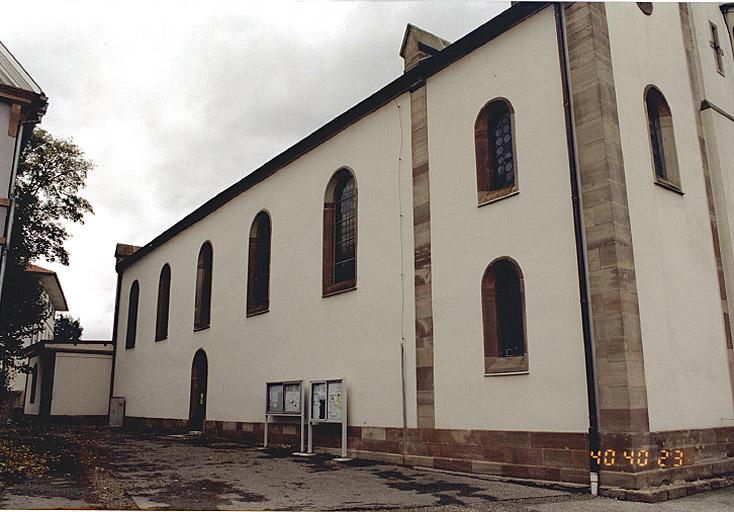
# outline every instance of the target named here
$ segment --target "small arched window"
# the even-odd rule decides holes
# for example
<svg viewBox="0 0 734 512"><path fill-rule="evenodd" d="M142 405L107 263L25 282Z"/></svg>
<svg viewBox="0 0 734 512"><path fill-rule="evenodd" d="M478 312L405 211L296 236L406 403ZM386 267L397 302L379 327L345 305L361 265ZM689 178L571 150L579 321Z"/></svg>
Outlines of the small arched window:
<svg viewBox="0 0 734 512"><path fill-rule="evenodd" d="M165 340L168 336L170 295L171 277L171 270L169 264L166 263L162 268L159 279L156 321L156 330L155 341Z"/></svg>
<svg viewBox="0 0 734 512"><path fill-rule="evenodd" d="M213 253L211 243L207 241L202 246L200 250L197 262L194 326L194 330L204 329L210 327L211 309Z"/></svg>
<svg viewBox="0 0 734 512"><path fill-rule="evenodd" d="M357 188L354 176L349 169L343 168L336 172L330 181L327 187L324 204L323 251L323 294L327 295L356 287L357 255Z"/></svg>
<svg viewBox="0 0 734 512"><path fill-rule="evenodd" d="M139 294L139 284L136 279L131 286L129 294L128 311L127 324L125 348L129 349L134 348L136 341Z"/></svg>
<svg viewBox="0 0 734 512"><path fill-rule="evenodd" d="M522 274L518 265L508 258L500 258L489 265L485 271L481 286L484 342L485 370L486 374L513 372L527 372L528 366L525 330L524 287Z"/></svg>
<svg viewBox="0 0 734 512"><path fill-rule="evenodd" d="M675 144L671 111L663 94L655 86L649 86L646 91L645 98L645 103L647 115L650 145L655 179L658 183L680 189L680 184L677 155Z"/></svg>
<svg viewBox="0 0 734 512"><path fill-rule="evenodd" d="M36 394L38 374L38 365L39 364L35 363L31 371L31 379L30 400L30 404L34 404L36 399Z"/></svg>
<svg viewBox="0 0 734 512"><path fill-rule="evenodd" d="M267 212L261 211L255 218L251 226L249 238L247 296L247 316L267 311L269 307L270 250L271 244L271 221Z"/></svg>
<svg viewBox="0 0 734 512"><path fill-rule="evenodd" d="M510 103L504 99L496 99L485 105L479 113L475 122L475 145L478 200L480 205L501 197L517 192L517 177L516 154L514 140L513 111Z"/></svg>

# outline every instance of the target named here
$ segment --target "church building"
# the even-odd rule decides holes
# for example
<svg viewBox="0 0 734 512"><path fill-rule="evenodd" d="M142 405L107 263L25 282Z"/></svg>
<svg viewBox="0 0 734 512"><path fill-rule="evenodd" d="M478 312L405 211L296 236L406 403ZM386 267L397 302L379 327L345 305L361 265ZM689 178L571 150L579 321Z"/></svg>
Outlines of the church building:
<svg viewBox="0 0 734 512"><path fill-rule="evenodd" d="M125 427L205 431L262 444L267 382L343 378L348 385L348 454L353 457L514 478L596 485L606 494L633 497L668 484L718 486L734 473L734 351L732 339L734 288L734 3L555 3L514 3L513 6L453 43L409 24L400 49L405 73L218 194L144 246L118 245L113 397L125 398ZM269 442L298 446L299 424L281 420L269 425ZM314 428L313 449L334 452L340 445L339 429Z"/></svg>

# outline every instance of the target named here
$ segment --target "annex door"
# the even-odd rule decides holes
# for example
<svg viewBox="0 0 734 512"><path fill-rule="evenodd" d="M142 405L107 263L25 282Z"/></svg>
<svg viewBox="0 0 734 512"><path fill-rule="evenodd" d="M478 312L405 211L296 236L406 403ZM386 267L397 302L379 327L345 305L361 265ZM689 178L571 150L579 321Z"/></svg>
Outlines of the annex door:
<svg viewBox="0 0 734 512"><path fill-rule="evenodd" d="M205 352L201 349L196 352L193 361L191 375L190 406L189 415L189 429L192 431L203 431L206 414L207 380L208 367L207 358Z"/></svg>

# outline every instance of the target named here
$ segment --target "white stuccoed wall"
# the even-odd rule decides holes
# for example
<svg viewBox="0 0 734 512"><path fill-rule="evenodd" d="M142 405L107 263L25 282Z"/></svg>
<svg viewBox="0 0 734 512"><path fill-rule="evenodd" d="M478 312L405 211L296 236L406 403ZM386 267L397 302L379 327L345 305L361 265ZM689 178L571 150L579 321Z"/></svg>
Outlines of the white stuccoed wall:
<svg viewBox="0 0 734 512"><path fill-rule="evenodd" d="M732 399L725 351L724 330L703 173L695 122L696 106L692 100L678 4L655 3L652 16L645 16L634 3L607 3L606 7L609 25L634 251L651 431L722 426L722 418L732 415ZM672 112L682 187L685 195L681 196L654 184L643 92L647 84L655 84L666 97Z"/></svg>
<svg viewBox="0 0 734 512"><path fill-rule="evenodd" d="M264 382L282 379L348 378L350 425L400 426L402 422L400 358L401 326L408 341L408 369L413 368L412 233L409 97L405 94L339 134L243 194L125 270L122 280L114 396L127 397L127 416L188 418L191 363L197 348L204 348L208 356L209 372L207 418L228 421L264 421ZM321 298L322 212L325 187L333 173L344 165L355 172L359 195L358 290L326 298ZM268 209L272 220L270 312L257 316L245 318L247 243L251 222L260 209ZM214 269L211 329L192 333L196 260L201 244L208 239L213 243ZM161 268L168 261L172 274L169 339L157 343L153 342L158 281ZM134 278L140 281L140 294L137 345L133 350L124 350L129 289ZM409 416L414 425L415 381L414 371L407 373ZM399 179L403 184L404 231L401 242L399 198ZM406 274L403 294L401 290L401 257Z"/></svg>
<svg viewBox="0 0 734 512"><path fill-rule="evenodd" d="M57 353L55 365L53 397L51 411L51 415L86 416L103 416L108 414L108 401L110 385L110 375L112 364L112 355L98 354Z"/></svg>
<svg viewBox="0 0 734 512"><path fill-rule="evenodd" d="M427 91L431 200L436 410L436 427L583 432L588 429L584 357L569 174L560 73L553 9L548 8L430 78ZM524 274L529 375L484 377L482 320L480 287L483 274L490 261L505 255L517 261ZM477 208L474 132L475 118L483 106L497 96L509 99L514 109L516 161L520 194Z"/></svg>
<svg viewBox="0 0 734 512"><path fill-rule="evenodd" d="M415 370L409 96L399 98L401 121L395 101L381 108L182 233L130 267L123 274L118 331L118 352L114 395L127 397L127 416L187 418L191 361L196 350L203 346L209 359L208 419L231 421L263 421L264 384L267 380L345 376L349 383L350 425L401 426L400 337L405 335L408 426L415 426ZM560 77L553 13L549 8L428 80L428 109L433 250L436 406L436 427L584 432L588 428L580 313ZM530 375L506 377L484 377L479 281L488 263L498 256L511 256L521 264L526 286ZM321 299L321 235L323 191L332 173L344 164L354 170L359 189L358 291ZM473 127L478 110L496 95L508 97L515 108L520 195L477 209ZM273 228L270 313L245 319L247 236L252 218L264 207L271 213ZM195 265L199 247L210 239L214 249L214 275L211 329L192 333ZM172 267L170 339L153 343L158 276L165 262ZM129 289L134 278L141 282L137 348L124 351ZM403 206L402 252L398 194L400 188ZM401 299L401 257L405 276Z"/></svg>

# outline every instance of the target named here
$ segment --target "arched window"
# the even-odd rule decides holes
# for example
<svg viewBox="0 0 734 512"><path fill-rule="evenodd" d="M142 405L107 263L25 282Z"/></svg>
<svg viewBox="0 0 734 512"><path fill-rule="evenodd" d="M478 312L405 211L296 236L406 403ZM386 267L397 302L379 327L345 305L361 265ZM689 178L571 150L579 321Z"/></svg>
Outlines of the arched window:
<svg viewBox="0 0 734 512"><path fill-rule="evenodd" d="M323 294L327 295L356 287L357 251L357 186L353 175L350 170L343 168L336 172L330 181L327 187L324 204L323 251Z"/></svg>
<svg viewBox="0 0 734 512"><path fill-rule="evenodd" d="M155 341L165 340L168 336L169 312L170 299L171 271L169 264L166 263L162 268L159 279L156 322L156 328Z"/></svg>
<svg viewBox="0 0 734 512"><path fill-rule="evenodd" d="M481 285L484 340L485 374L528 371L525 329L524 296L523 278L519 266L513 261L507 258L500 258L489 265L485 271Z"/></svg>
<svg viewBox="0 0 734 512"><path fill-rule="evenodd" d="M136 279L132 284L130 289L128 307L128 312L126 336L125 348L128 349L134 348L136 340L139 294L139 285Z"/></svg>
<svg viewBox="0 0 734 512"><path fill-rule="evenodd" d="M510 103L504 99L496 99L485 105L479 113L475 123L475 144L478 202L482 204L513 193L517 191L517 178L516 155L514 140L513 111Z"/></svg>
<svg viewBox="0 0 734 512"><path fill-rule="evenodd" d="M195 305L194 330L198 330L210 327L211 307L212 277L213 255L212 247L210 242L205 242L202 246L200 250L197 263L196 286Z"/></svg>
<svg viewBox="0 0 734 512"><path fill-rule="evenodd" d="M247 316L267 311L269 307L270 250L271 242L271 221L267 212L261 211L255 218L251 226L249 240L247 295Z"/></svg>
<svg viewBox="0 0 734 512"><path fill-rule="evenodd" d="M645 102L647 115L650 145L655 178L658 183L680 189L680 182L671 111L663 94L655 86L648 86L645 95Z"/></svg>
<svg viewBox="0 0 734 512"><path fill-rule="evenodd" d="M30 404L35 404L38 373L38 365L39 364L35 363L31 371L31 381L30 400Z"/></svg>

